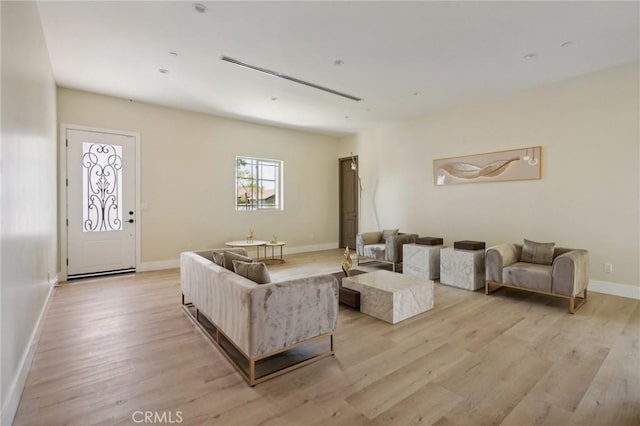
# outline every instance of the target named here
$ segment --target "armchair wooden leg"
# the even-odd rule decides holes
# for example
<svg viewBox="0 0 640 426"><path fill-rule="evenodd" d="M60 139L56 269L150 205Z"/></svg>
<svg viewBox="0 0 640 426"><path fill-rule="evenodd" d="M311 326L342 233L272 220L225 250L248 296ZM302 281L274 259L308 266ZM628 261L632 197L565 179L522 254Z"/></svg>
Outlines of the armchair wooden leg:
<svg viewBox="0 0 640 426"><path fill-rule="evenodd" d="M575 314L575 312L583 306L587 301L587 289L586 289L581 293L583 293L583 297L578 297L576 296L569 298L569 313L571 314Z"/></svg>

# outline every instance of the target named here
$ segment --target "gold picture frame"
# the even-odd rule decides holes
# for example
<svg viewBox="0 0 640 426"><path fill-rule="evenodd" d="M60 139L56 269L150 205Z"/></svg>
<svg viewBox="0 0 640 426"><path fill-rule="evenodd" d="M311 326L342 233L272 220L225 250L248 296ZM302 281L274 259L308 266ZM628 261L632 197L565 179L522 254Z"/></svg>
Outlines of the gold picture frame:
<svg viewBox="0 0 640 426"><path fill-rule="evenodd" d="M523 148L487 153L437 159L433 160L433 167L434 185L439 186L472 183L522 180L534 180L541 179L542 161L542 146L535 146Z"/></svg>

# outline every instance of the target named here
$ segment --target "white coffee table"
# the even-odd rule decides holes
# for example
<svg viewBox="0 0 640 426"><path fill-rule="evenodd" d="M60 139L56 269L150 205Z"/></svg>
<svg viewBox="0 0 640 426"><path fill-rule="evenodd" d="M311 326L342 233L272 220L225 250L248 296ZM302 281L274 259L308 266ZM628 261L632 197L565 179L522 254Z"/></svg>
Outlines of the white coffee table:
<svg viewBox="0 0 640 426"><path fill-rule="evenodd" d="M260 258L260 247L267 245L267 241L255 240L249 242L241 240L237 241L230 241L225 243L227 246L232 247L244 248L248 249L249 248L256 247L257 252L256 259Z"/></svg>
<svg viewBox="0 0 640 426"><path fill-rule="evenodd" d="M384 270L382 270L341 279L343 287L360 292L361 307L360 311L379 319L394 324L432 309L434 305L434 284L432 280L400 274Z"/></svg>

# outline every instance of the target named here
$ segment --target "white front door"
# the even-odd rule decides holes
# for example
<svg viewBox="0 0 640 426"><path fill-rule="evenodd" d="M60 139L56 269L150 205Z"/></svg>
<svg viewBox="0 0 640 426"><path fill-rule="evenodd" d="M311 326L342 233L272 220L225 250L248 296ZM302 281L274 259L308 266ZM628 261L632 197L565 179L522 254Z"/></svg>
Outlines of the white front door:
<svg viewBox="0 0 640 426"><path fill-rule="evenodd" d="M67 147L67 275L70 277L87 274L135 270L136 260L135 192L136 188L135 177L136 158L135 137L103 132L67 129L66 135Z"/></svg>

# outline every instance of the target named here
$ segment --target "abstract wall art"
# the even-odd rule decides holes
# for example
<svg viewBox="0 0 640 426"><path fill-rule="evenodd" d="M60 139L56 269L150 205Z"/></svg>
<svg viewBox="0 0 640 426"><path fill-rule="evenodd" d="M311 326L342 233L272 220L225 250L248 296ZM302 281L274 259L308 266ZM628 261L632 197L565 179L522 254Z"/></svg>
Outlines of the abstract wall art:
<svg viewBox="0 0 640 426"><path fill-rule="evenodd" d="M457 184L504 181L521 180L532 180L541 178L541 163L542 146L525 148L456 157L437 159L433 161L434 184L438 186Z"/></svg>

